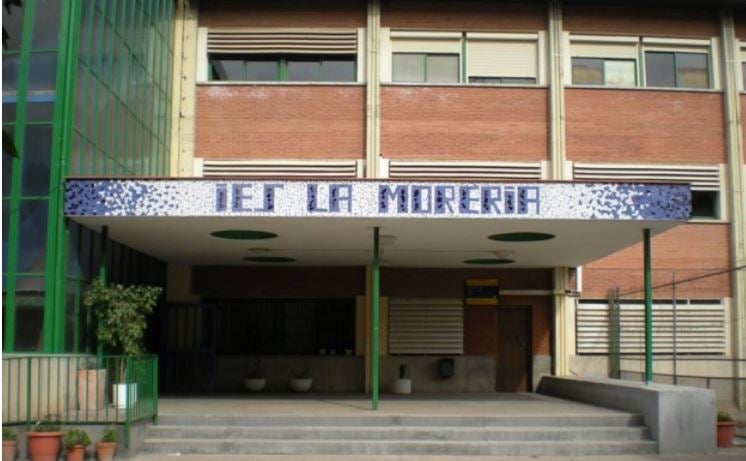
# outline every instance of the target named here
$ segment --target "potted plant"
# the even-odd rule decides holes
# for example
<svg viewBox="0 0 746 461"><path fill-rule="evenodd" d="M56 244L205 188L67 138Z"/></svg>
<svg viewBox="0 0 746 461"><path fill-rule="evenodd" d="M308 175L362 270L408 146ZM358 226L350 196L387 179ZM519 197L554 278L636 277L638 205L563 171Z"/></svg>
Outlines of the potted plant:
<svg viewBox="0 0 746 461"><path fill-rule="evenodd" d="M113 428L108 428L104 430L101 440L95 444L97 457L99 461L112 461L116 452L117 444L117 431Z"/></svg>
<svg viewBox="0 0 746 461"><path fill-rule="evenodd" d="M725 448L733 446L733 441L735 433L735 422L728 412L724 411L719 411L717 414L717 446Z"/></svg>
<svg viewBox="0 0 746 461"><path fill-rule="evenodd" d="M396 394L411 394L412 390L412 383L409 377L409 370L407 364L399 364L399 377L394 382L392 386L392 392Z"/></svg>
<svg viewBox="0 0 746 461"><path fill-rule="evenodd" d="M77 373L77 392L79 408L82 411L96 411L104 407L104 400L106 380L106 369L99 366L98 361L94 358L85 358Z"/></svg>
<svg viewBox="0 0 746 461"><path fill-rule="evenodd" d="M8 428L3 428L2 433L3 446L2 461L12 461L15 459L17 450L17 434Z"/></svg>
<svg viewBox="0 0 746 461"><path fill-rule="evenodd" d="M66 457L67 461L83 461L85 458L85 450L88 445L90 445L91 441L87 432L81 429L72 429L65 431L62 441L66 451Z"/></svg>
<svg viewBox="0 0 746 461"><path fill-rule="evenodd" d="M132 285L125 287L118 284L106 285L97 277L86 292L83 300L85 307L93 310L97 321L96 334L98 339L108 353L126 356L136 356L144 353L143 337L147 326L147 315L152 313L162 289L158 287ZM118 381L113 384L112 400L116 408L126 408L132 406L137 400L137 383L128 380L125 356L118 361L115 371Z"/></svg>
<svg viewBox="0 0 746 461"><path fill-rule="evenodd" d="M57 461L58 455L60 450L62 433L61 428L61 423L55 418L49 417L45 420L37 421L27 432L27 437L28 449L30 461Z"/></svg>
<svg viewBox="0 0 746 461"><path fill-rule="evenodd" d="M252 392L261 392L265 388L266 384L266 379L261 368L261 359L256 359L253 361L253 365L244 380L244 387L247 391Z"/></svg>
<svg viewBox="0 0 746 461"><path fill-rule="evenodd" d="M298 370L291 370L291 378L289 382L290 389L296 392L306 392L311 389L312 383L312 379L309 372L307 368L305 368Z"/></svg>

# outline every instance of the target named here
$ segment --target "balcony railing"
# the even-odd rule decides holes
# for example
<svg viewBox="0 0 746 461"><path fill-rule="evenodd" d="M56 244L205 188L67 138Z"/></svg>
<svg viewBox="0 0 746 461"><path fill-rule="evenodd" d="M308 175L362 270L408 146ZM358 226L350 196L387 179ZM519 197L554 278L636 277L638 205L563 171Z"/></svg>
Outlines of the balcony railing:
<svg viewBox="0 0 746 461"><path fill-rule="evenodd" d="M120 424L124 426L125 446L129 446L129 435L131 424L138 421L156 419L158 410L157 356L97 356L66 354L4 354L2 373L2 425L30 425L38 421L58 421L62 424L80 425L89 424Z"/></svg>

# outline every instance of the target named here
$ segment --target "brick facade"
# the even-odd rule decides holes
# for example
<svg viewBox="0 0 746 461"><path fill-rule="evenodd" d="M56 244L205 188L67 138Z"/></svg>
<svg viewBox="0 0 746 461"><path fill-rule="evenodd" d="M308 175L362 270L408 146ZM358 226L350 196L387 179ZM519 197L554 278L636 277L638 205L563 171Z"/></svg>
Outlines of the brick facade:
<svg viewBox="0 0 746 461"><path fill-rule="evenodd" d="M692 223L672 229L662 234L653 237L652 244L653 286L671 282L672 271L676 271L676 277L678 281L715 272L730 267L729 246L730 233L728 224L696 224ZM609 289L619 285L622 292L643 289L643 255L642 244L638 244L584 266L583 276L583 298L606 298ZM730 276L726 274L688 283L684 283L677 287L677 296L681 298L689 297L699 299L721 298L730 296ZM671 288L662 288L654 293L654 297L671 298ZM625 297L631 299L641 299L644 294L640 291Z"/></svg>
<svg viewBox="0 0 746 461"><path fill-rule="evenodd" d="M205 85L197 87L196 130L195 157L220 159L264 159L271 158L294 159L351 159L364 158L364 105L365 89L360 86L280 85L257 85L221 86Z"/></svg>
<svg viewBox="0 0 746 461"><path fill-rule="evenodd" d="M199 25L206 27L365 27L367 15L366 4L365 0L347 0L342 2L331 0L316 0L312 2L299 0L271 0L244 2L233 0L210 0L199 2Z"/></svg>
<svg viewBox="0 0 746 461"><path fill-rule="evenodd" d="M596 6L588 4L578 5L566 4L563 8L563 30L579 33L615 34L684 37L711 37L719 35L719 26L716 10L657 8L640 8L613 6Z"/></svg>
<svg viewBox="0 0 746 461"><path fill-rule="evenodd" d="M548 159L548 122L547 93L546 89L441 87L433 86L384 86L381 91L381 152L384 158L405 159L453 160L490 160L535 161Z"/></svg>
<svg viewBox="0 0 746 461"><path fill-rule="evenodd" d="M565 91L566 114L567 156L569 160L605 162L682 163L725 163L725 142L722 93L636 90L584 89L570 88Z"/></svg>
<svg viewBox="0 0 746 461"><path fill-rule="evenodd" d="M448 0L401 2L396 0L383 0L382 5L381 27L420 29L481 30L512 31L534 31L547 29L547 9L543 4L512 3L501 3L485 0L468 2Z"/></svg>

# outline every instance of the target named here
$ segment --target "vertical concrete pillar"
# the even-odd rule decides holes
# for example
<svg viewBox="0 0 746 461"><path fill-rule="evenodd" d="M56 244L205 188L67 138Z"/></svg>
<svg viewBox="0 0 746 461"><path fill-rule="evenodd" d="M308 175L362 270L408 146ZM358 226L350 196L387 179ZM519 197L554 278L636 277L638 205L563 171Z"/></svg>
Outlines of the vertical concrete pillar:
<svg viewBox="0 0 746 461"><path fill-rule="evenodd" d="M549 122L550 128L550 180L562 180L567 179L565 166L566 158L565 129L565 111L563 77L564 72L563 62L562 11L562 5L560 0L548 0L548 22L549 32L548 36L549 48L549 98L550 118Z"/></svg>
<svg viewBox="0 0 746 461"><path fill-rule="evenodd" d="M380 177L379 167L380 161L380 31L381 7L380 0L368 0L367 9L366 52L365 62L366 74L366 172L365 177L370 178Z"/></svg>
<svg viewBox="0 0 746 461"><path fill-rule="evenodd" d="M728 186L727 190L731 231L731 266L736 268L746 266L746 198L744 194L746 167L744 168L742 128L738 75L740 49L736 38L733 14L731 10L722 10L720 14L720 35L722 63L724 114L726 138ZM736 270L731 279L732 283L733 355L736 359L746 359L746 270ZM741 409L746 408L746 383L742 380L735 386L736 392L735 400ZM734 362L734 376L746 377L746 367L743 362Z"/></svg>
<svg viewBox="0 0 746 461"><path fill-rule="evenodd" d="M170 176L192 176L193 172L196 92L198 30L197 25L197 8L194 1L186 0L177 0L176 5L174 23L174 57L172 79L172 114L170 148Z"/></svg>
<svg viewBox="0 0 746 461"><path fill-rule="evenodd" d="M553 269L553 291L554 297L553 334L553 348L554 374L560 376L565 376L569 374L569 358L572 348L569 342L574 336L574 325L572 321L571 308L573 306L574 300L566 295L569 288L569 277L568 268L558 267Z"/></svg>

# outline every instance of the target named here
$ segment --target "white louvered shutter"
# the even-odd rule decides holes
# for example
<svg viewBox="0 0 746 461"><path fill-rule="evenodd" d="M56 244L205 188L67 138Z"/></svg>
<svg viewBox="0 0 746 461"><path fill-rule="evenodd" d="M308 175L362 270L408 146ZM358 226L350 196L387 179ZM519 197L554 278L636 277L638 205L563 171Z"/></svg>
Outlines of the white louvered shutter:
<svg viewBox="0 0 746 461"><path fill-rule="evenodd" d="M394 354L463 354L463 305L461 299L401 299L391 298L389 304L389 353Z"/></svg>

